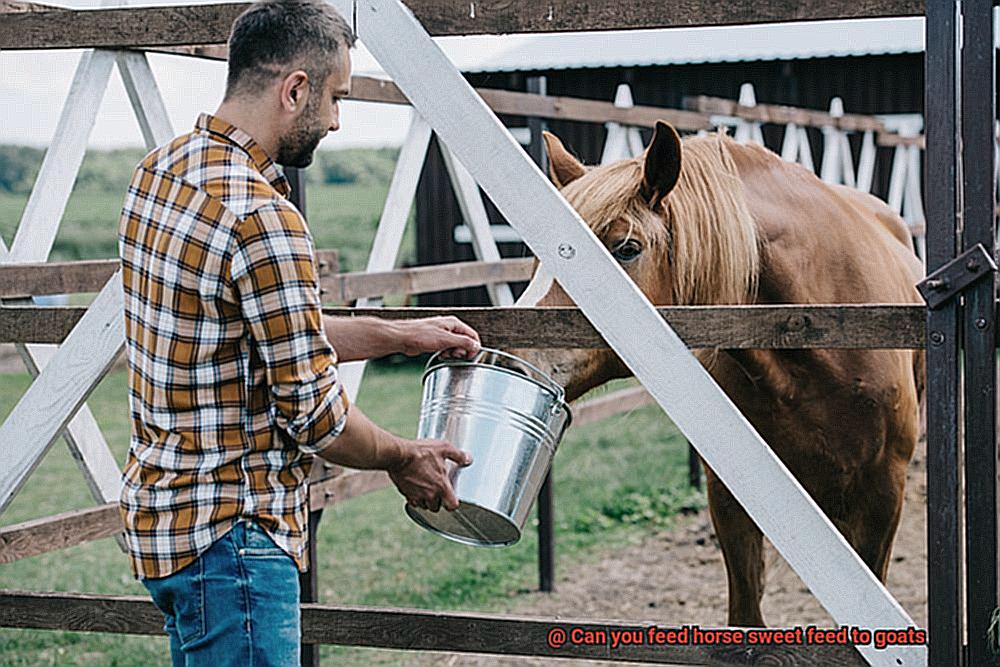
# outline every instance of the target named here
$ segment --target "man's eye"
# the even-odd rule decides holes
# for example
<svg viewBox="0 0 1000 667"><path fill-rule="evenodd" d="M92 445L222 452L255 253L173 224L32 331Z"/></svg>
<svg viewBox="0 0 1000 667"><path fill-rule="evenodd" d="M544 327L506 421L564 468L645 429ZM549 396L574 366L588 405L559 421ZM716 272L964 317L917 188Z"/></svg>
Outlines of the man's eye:
<svg viewBox="0 0 1000 667"><path fill-rule="evenodd" d="M627 240L614 246L612 250L612 254L620 263L628 263L634 261L641 255L642 247L640 243L634 240Z"/></svg>

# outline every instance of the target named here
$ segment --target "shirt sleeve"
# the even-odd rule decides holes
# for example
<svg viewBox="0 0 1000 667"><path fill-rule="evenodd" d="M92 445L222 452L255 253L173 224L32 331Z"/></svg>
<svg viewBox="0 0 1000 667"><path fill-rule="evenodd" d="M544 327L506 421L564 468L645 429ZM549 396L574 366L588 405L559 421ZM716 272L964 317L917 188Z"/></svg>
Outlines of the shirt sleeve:
<svg viewBox="0 0 1000 667"><path fill-rule="evenodd" d="M316 274L311 237L303 219L294 209L276 203L260 208L238 225L230 273L243 315L265 368L277 427L286 433L303 453L314 454L328 446L343 431L350 402L337 373L335 351L327 339L323 328L318 278Z"/></svg>

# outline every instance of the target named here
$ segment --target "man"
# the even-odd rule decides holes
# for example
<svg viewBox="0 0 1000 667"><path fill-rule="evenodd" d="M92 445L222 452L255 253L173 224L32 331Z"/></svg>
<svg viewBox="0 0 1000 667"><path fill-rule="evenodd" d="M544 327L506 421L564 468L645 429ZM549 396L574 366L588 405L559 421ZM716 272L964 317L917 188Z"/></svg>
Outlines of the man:
<svg viewBox="0 0 1000 667"><path fill-rule="evenodd" d="M349 402L337 376L336 362L402 352L409 354L443 350L462 357L479 352L478 333L453 317L394 323L365 317L337 319L322 316L310 230L288 199L289 185L273 163L304 168L323 135L339 128L338 100L349 93L351 30L323 0L265 0L250 7L232 26L226 96L214 115L202 114L193 131L150 153L136 169L122 211L119 234L124 286L132 432L121 503L132 568L165 616L174 665L297 665L300 635L298 571L307 569L307 479L313 455L348 467L386 470L409 504L435 510L459 505L447 477L446 460L468 466L469 456L444 441L406 441L377 427Z"/></svg>

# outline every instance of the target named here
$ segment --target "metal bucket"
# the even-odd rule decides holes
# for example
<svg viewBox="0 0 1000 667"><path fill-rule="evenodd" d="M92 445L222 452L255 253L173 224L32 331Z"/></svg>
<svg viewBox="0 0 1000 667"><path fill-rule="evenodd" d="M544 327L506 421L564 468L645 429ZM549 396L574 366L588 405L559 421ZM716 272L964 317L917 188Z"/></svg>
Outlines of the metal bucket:
<svg viewBox="0 0 1000 667"><path fill-rule="evenodd" d="M417 437L445 440L472 455L473 463L465 468L448 461L450 479L460 503L457 510L435 512L407 505L404 510L418 524L449 539L470 545L498 547L511 545L519 540L529 511L549 470L556 447L571 419L563 388L537 368L514 356L497 350L484 349L471 360L430 358L423 376L423 397Z"/></svg>

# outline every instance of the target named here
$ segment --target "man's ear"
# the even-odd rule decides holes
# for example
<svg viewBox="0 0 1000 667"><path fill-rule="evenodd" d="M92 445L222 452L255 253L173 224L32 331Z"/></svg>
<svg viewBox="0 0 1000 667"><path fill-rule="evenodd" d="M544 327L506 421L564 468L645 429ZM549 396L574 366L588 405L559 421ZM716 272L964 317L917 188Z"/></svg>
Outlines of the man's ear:
<svg viewBox="0 0 1000 667"><path fill-rule="evenodd" d="M561 188L585 174L586 169L564 146L557 136L545 130L543 137L546 147L549 160L549 174L552 181L557 188Z"/></svg>
<svg viewBox="0 0 1000 667"><path fill-rule="evenodd" d="M283 109L289 113L298 113L305 105L308 99L310 92L310 83L308 75L304 70L298 69L291 72L284 77L281 82L280 93L280 102Z"/></svg>
<svg viewBox="0 0 1000 667"><path fill-rule="evenodd" d="M681 166L681 141L675 129L664 121L657 121L652 140L646 150L643 165L641 193L652 208L656 208L662 200L675 186L679 178Z"/></svg>

